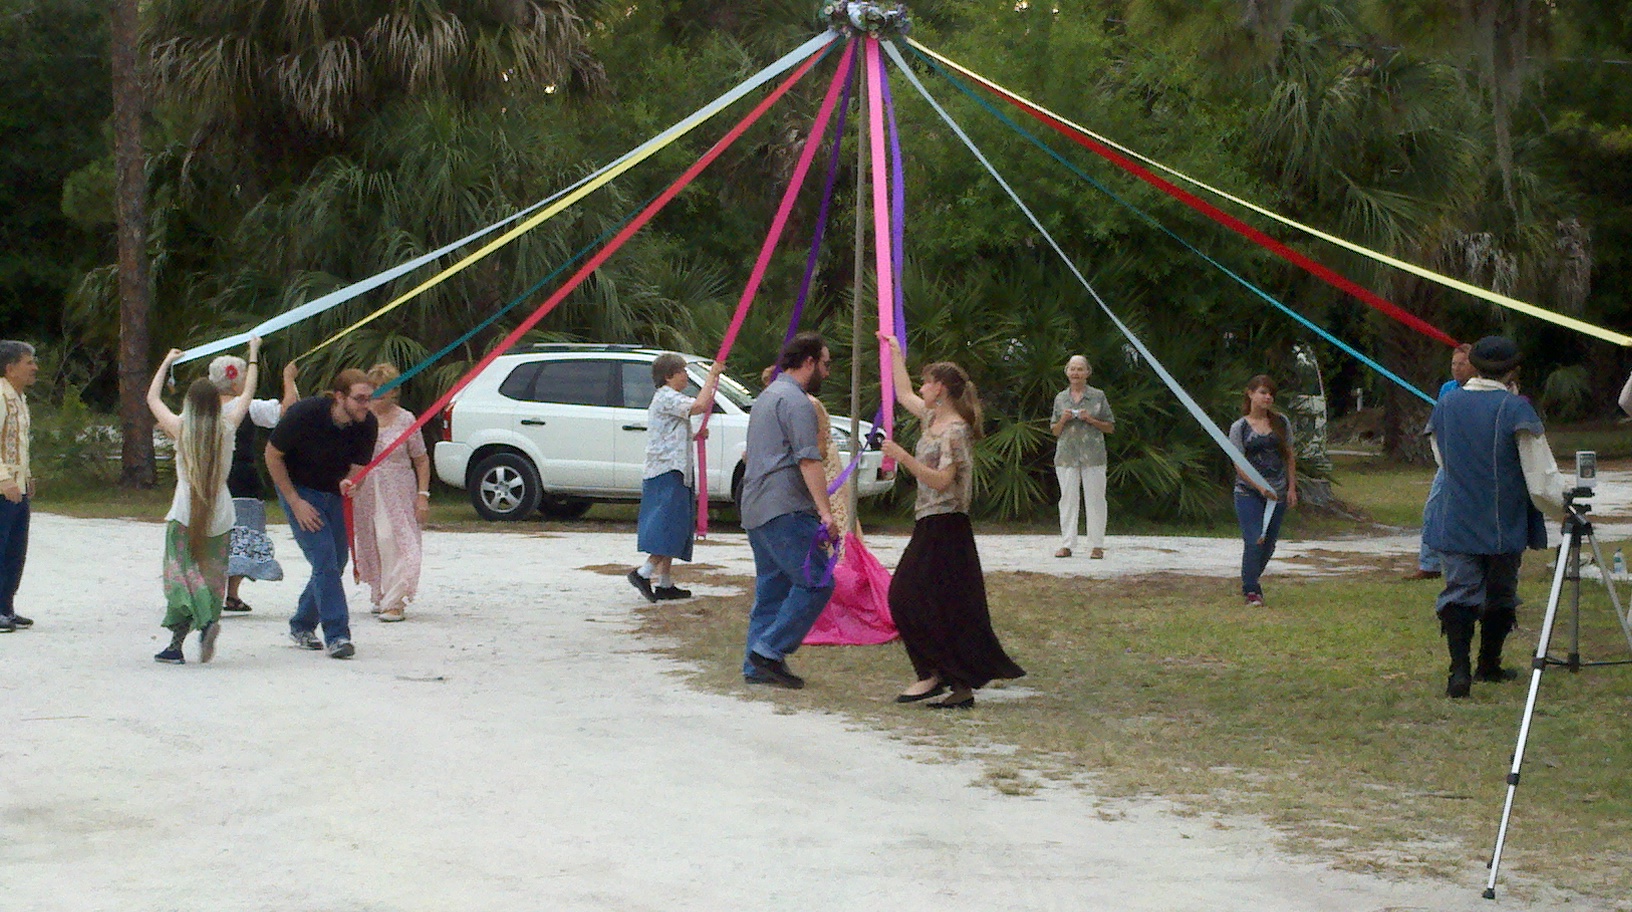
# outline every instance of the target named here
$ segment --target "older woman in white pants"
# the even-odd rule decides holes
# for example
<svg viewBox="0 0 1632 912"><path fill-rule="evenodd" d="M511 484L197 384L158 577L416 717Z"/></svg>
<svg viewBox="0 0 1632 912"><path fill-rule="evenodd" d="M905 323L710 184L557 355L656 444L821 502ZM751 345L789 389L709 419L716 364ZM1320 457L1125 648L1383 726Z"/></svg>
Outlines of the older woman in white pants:
<svg viewBox="0 0 1632 912"><path fill-rule="evenodd" d="M1055 397L1050 425L1057 438L1055 466L1060 488L1061 545L1055 557L1071 557L1076 546L1080 515L1086 513L1086 534L1092 559L1103 558L1107 516L1106 493L1107 461L1105 435L1115 432L1114 418L1106 393L1087 384L1093 369L1083 355L1073 355L1064 370L1069 386Z"/></svg>

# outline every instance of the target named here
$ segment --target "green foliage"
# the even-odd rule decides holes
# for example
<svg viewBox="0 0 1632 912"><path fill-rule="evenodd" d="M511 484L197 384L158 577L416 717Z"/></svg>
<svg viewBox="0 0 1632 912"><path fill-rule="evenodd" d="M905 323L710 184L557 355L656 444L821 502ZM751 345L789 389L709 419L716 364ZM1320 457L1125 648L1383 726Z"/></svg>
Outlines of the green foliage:
<svg viewBox="0 0 1632 912"><path fill-rule="evenodd" d="M630 5L561 0L494 3L163 0L146 6L157 96L149 131L155 341L161 347L217 338L443 244L557 191L718 95L813 33L815 3L675 0ZM1178 170L1381 250L1611 326L1628 322L1632 195L1626 126L1632 101L1618 70L1588 61L1625 58L1628 36L1604 1L1552 8L1545 33L1558 44L1531 64L1503 159L1475 35L1459 35L1463 12L1430 3L1126 0L1092 5L929 0L913 4L916 38L1005 85ZM1109 444L1115 515L1197 521L1228 510L1229 465L1039 236L904 80L891 79L906 152L909 344L913 367L944 358L966 366L982 391L991 424L980 446L980 509L1008 519L1048 514L1054 495L1047 413L1069 354L1089 356L1120 420ZM1361 385L1406 427L1411 403L1074 176L927 70L919 75L1006 177L1100 294L1222 427L1236 416L1242 381L1266 371L1289 393L1320 391L1296 377L1299 345L1311 345L1339 411ZM639 343L710 354L719 344L834 64L831 56L543 321L531 338ZM515 299L662 189L746 110L747 102L671 145L557 218L304 363L308 385L341 365L416 361ZM1021 114L1014 114L1054 149L1210 255L1428 390L1438 382L1444 355ZM1557 409L1603 401L1628 368L1619 354L1312 243L1307 252L1462 338L1502 329L1521 336L1534 377L1582 364L1592 388L1570 387ZM837 364L825 394L835 415L848 415L850 365L862 362L859 412L870 417L879 396L872 322L852 340L851 306L876 307L870 274L853 290L855 129L842 142L838 190L804 323L832 339ZM814 224L816 173L809 180L730 362L747 379L775 357ZM63 319L65 332L107 362L117 346L115 277L103 239L76 248L85 266ZM82 226L104 226L110 206L99 116L80 118L84 138L49 197ZM268 341L271 371L459 259L457 255ZM427 403L557 288L566 272L406 388L411 408ZM106 399L108 374L88 376L92 399Z"/></svg>
<svg viewBox="0 0 1632 912"><path fill-rule="evenodd" d="M1593 409L1592 388L1588 368L1582 364L1557 368L1546 376L1541 403L1549 420L1575 421L1587 417Z"/></svg>
<svg viewBox="0 0 1632 912"><path fill-rule="evenodd" d="M35 472L46 485L91 486L114 483L119 473L120 443L117 418L94 408L84 401L83 392L88 373L80 354L69 347L45 344L36 347L40 370L38 380L28 393L32 426L31 459Z"/></svg>
<svg viewBox="0 0 1632 912"><path fill-rule="evenodd" d="M8 338L56 330L55 313L79 274L107 255L102 242L61 211L63 181L78 167L104 154L100 128L111 107L106 49L106 3L85 0L0 0L0 99L0 172L6 176L0 183L0 322Z"/></svg>

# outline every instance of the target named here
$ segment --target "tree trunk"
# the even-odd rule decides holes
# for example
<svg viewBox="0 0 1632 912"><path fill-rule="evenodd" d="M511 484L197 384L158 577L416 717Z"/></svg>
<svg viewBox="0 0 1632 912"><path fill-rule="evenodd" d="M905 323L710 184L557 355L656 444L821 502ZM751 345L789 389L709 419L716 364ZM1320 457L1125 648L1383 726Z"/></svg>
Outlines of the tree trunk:
<svg viewBox="0 0 1632 912"><path fill-rule="evenodd" d="M1382 403L1383 452L1394 461L1431 466L1433 460L1431 447L1422 433L1432 409L1418 397L1391 383L1383 384ZM1439 343L1398 322L1390 321L1382 336L1385 352L1384 363L1391 365L1400 376L1432 396L1448 376L1449 350ZM1398 282L1399 295L1395 300L1404 310L1421 315L1432 323L1441 312L1435 286L1414 277Z"/></svg>
<svg viewBox="0 0 1632 912"><path fill-rule="evenodd" d="M146 111L138 53L140 33L138 0L112 0L110 43L112 74L116 171L116 210L120 307L119 404L122 445L121 487L151 488L156 483L152 434L154 420L145 403L150 345L148 324L150 287L146 247L145 158L142 147L142 122Z"/></svg>

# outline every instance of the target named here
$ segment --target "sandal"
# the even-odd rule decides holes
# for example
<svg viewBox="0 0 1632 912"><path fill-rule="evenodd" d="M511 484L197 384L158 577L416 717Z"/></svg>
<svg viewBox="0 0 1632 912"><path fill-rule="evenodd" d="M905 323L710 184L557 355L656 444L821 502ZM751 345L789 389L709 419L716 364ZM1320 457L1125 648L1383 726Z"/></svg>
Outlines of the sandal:
<svg viewBox="0 0 1632 912"><path fill-rule="evenodd" d="M382 622L399 622L405 620L405 615L403 610L399 608L381 610L378 615L378 619Z"/></svg>
<svg viewBox="0 0 1632 912"><path fill-rule="evenodd" d="M1072 549L1063 547L1055 552L1054 557L1059 558L1067 558L1072 556Z"/></svg>
<svg viewBox="0 0 1632 912"><path fill-rule="evenodd" d="M252 610L250 606L237 597L229 597L224 600L223 611L240 612L248 612Z"/></svg>
<svg viewBox="0 0 1632 912"><path fill-rule="evenodd" d="M1104 550L1101 548L1093 548L1090 554L1090 559L1104 559Z"/></svg>

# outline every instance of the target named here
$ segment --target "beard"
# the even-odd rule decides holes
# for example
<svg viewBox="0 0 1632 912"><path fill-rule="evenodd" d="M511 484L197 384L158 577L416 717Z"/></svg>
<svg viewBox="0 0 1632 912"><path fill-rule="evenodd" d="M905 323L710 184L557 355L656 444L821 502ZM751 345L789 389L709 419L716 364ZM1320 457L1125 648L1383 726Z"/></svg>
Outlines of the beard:
<svg viewBox="0 0 1632 912"><path fill-rule="evenodd" d="M819 396L821 390L823 379L820 370L812 372L810 377L805 384L805 390L809 396Z"/></svg>

